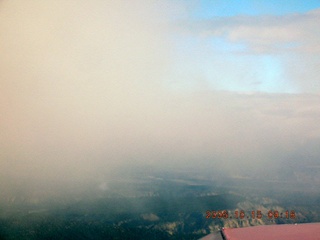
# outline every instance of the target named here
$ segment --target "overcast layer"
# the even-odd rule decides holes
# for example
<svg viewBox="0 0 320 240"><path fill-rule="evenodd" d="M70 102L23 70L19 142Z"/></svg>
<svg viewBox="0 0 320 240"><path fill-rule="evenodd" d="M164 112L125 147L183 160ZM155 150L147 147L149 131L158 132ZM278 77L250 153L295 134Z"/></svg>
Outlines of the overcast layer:
<svg viewBox="0 0 320 240"><path fill-rule="evenodd" d="M119 1L0 1L0 173L3 185L11 186L9 180L35 178L48 182L57 180L72 181L101 178L126 165L147 164L156 167L186 167L207 166L211 168L219 168L231 174L242 169L257 171L266 167L275 168L289 162L294 163L305 161L309 164L319 164L320 152L320 116L319 41L319 10L282 16L244 16L222 17L204 20L188 20L190 5L182 2ZM271 75L264 75L274 71L279 71ZM280 77L284 82L278 84Z"/></svg>

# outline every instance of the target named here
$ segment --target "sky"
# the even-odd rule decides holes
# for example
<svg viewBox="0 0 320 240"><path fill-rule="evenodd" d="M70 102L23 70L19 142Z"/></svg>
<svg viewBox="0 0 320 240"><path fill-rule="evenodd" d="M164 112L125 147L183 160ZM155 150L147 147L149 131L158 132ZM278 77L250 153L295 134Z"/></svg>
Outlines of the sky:
<svg viewBox="0 0 320 240"><path fill-rule="evenodd" d="M96 181L98 185L119 169L128 166L143 165L166 168L195 168L219 169L229 175L238 174L258 173L267 168L281 170L287 166L295 166L302 162L310 166L319 165L320 129L318 125L320 117L320 81L319 77L320 49L320 1L181 1L75 1L1 0L0 6L0 175L2 188L9 188L13 183L26 184L35 179L44 184Z"/></svg>
<svg viewBox="0 0 320 240"><path fill-rule="evenodd" d="M236 91L257 91L275 93L300 93L304 92L319 93L319 81L314 67L319 64L319 47L318 43L319 31L317 27L319 19L319 1L267 1L196 1L181 18L176 33L176 43L180 52L176 55L180 56L179 60L184 61L183 65L192 70L194 75L202 75L203 80L212 88L221 90ZM185 73L184 79L190 77L189 84L194 87L194 76L190 76L189 72L182 68L181 74ZM175 87L184 88L183 84ZM308 79L302 82L302 78Z"/></svg>

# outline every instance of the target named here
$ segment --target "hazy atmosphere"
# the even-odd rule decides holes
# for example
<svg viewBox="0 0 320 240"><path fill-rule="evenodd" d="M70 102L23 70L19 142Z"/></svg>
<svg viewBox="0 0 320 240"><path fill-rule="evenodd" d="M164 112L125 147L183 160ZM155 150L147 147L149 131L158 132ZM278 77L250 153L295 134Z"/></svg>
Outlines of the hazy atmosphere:
<svg viewBox="0 0 320 240"><path fill-rule="evenodd" d="M276 2L233 1L229 5L223 1L2 1L0 3L0 167L1 188L6 191L16 184L23 186L38 180L45 188L48 184L73 183L91 181L99 184L116 174L120 169L130 166L148 166L152 168L199 169L199 176L202 169L220 169L226 176L250 176L263 173L268 169L276 171L302 164L312 168L319 168L320 164L320 80L319 76L320 52L320 3L316 1L288 1Z"/></svg>
<svg viewBox="0 0 320 240"><path fill-rule="evenodd" d="M240 228L249 226L320 222L320 20L320 2L316 0L225 1L219 0L137 0L133 1L67 0L0 0L0 240L85 239L199 239L211 233L218 234L221 228Z"/></svg>

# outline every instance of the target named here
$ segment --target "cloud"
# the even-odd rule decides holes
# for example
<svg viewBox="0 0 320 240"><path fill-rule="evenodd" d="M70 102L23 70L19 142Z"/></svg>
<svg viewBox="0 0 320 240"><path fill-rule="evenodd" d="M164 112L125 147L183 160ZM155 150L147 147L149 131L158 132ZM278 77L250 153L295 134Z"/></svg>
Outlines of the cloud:
<svg viewBox="0 0 320 240"><path fill-rule="evenodd" d="M154 2L147 3L139 1L132 4L125 1L109 2L97 1L90 3L86 1L52 1L48 2L36 1L27 2L15 1L2 1L0 14L1 54L0 58L1 68L0 74L1 92L1 149L4 149L1 158L2 172L10 175L68 179L89 177L97 168L98 162L108 171L116 166L130 151L131 145L136 145L137 135L142 134L144 130L139 131L136 126L142 124L148 114L152 114L162 87L161 76L169 61L167 43L163 35L165 31L156 17Z"/></svg>
<svg viewBox="0 0 320 240"><path fill-rule="evenodd" d="M180 41L181 49L180 55L184 65L188 66L183 77L191 82L196 82L188 76L201 76L213 89L259 91L297 93L319 93L320 89L319 72L317 68L320 63L319 53L320 47L319 21L320 13L319 8L305 13L295 13L283 15L258 15L254 16L242 15L227 17L216 17L198 20L186 18L177 22L175 34ZM262 84L253 86L251 83L258 81ZM185 43L182 39L186 39Z"/></svg>
<svg viewBox="0 0 320 240"><path fill-rule="evenodd" d="M254 53L278 53L292 51L303 53L316 54L320 52L319 37L319 29L320 11L318 9L302 14L292 14L280 16L273 16L269 15L261 16L240 16L217 18L211 20L203 21L200 24L202 33L205 36L222 37L232 43L244 43L247 47L247 51Z"/></svg>
<svg viewBox="0 0 320 240"><path fill-rule="evenodd" d="M246 168L256 170L268 166L278 166L280 161L310 142L317 142L320 136L318 129L319 107L319 96L308 94L284 94L240 93L205 90L201 86L195 91L172 91L166 84L169 78L175 80L172 74L172 33L176 28L169 24L172 12L158 11L159 2L97 1L93 2L81 1L33 1L29 2L13 1L2 1L0 13L0 85L0 166L0 186L8 189L19 181L23 185L35 179L45 187L51 184L96 181L97 184L106 183L108 176L113 176L121 167L139 165L167 168L204 167L208 169L220 169L228 174ZM230 24L225 35L233 41L249 41ZM260 40L249 44L259 45Z"/></svg>

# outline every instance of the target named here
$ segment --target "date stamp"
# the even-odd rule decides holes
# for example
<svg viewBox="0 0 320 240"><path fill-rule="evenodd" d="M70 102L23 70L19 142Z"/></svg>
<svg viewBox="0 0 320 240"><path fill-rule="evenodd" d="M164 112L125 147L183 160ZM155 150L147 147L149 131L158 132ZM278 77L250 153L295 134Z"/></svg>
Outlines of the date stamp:
<svg viewBox="0 0 320 240"><path fill-rule="evenodd" d="M247 212L243 210L236 210L232 212L231 211L223 210L207 210L206 213L206 219L260 219L267 218L268 220L281 219L296 219L296 214L294 210L287 210L284 212L280 212L276 210L270 210L264 213L260 210L254 210Z"/></svg>

